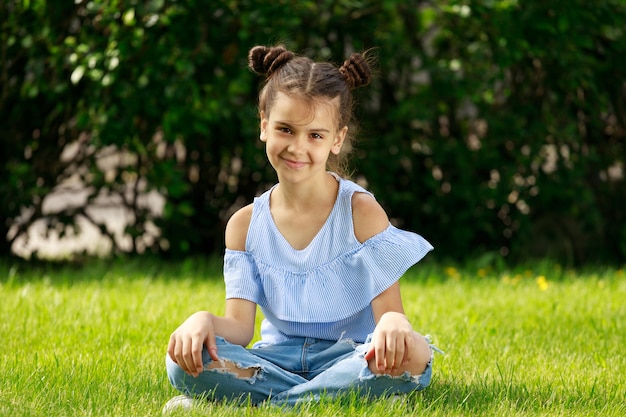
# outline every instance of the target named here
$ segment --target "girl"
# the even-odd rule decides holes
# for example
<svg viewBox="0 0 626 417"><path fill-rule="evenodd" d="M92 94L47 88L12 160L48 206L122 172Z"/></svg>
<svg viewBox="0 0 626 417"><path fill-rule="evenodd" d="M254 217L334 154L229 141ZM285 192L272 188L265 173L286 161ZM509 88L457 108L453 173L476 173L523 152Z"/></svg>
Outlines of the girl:
<svg viewBox="0 0 626 417"><path fill-rule="evenodd" d="M372 397L404 393L425 388L431 380L432 347L425 337L414 331L403 310L398 280L408 268L425 256L433 247L419 235L398 229L391 225L385 212L369 192L341 176L344 150L350 144L352 105L351 89L369 84L371 76L369 64L361 54L354 54L340 67L296 56L285 48L256 46L249 52L249 67L268 78L259 95L260 140L265 143L267 156L278 177L278 184L235 213L227 224L225 235L224 275L227 299L223 318L204 311L193 314L171 335L166 361L168 376L173 386L185 394L170 401L166 407L189 406L195 397L252 403L293 404L303 401L353 391ZM261 340L250 349L245 348L253 337L257 304L265 316L261 329Z"/></svg>

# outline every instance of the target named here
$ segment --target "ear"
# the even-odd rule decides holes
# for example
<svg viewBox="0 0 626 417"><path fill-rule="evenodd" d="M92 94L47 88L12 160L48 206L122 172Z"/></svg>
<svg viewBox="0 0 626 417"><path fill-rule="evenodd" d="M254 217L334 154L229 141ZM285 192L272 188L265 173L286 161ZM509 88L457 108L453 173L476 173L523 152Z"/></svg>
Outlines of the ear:
<svg viewBox="0 0 626 417"><path fill-rule="evenodd" d="M341 130L339 130L334 140L333 145L331 149L331 152L337 156L340 152L346 136L348 130L348 126L344 126Z"/></svg>
<svg viewBox="0 0 626 417"><path fill-rule="evenodd" d="M265 112L261 110L260 115L261 122L260 125L260 139L263 143L267 141L267 132L268 120L265 116Z"/></svg>

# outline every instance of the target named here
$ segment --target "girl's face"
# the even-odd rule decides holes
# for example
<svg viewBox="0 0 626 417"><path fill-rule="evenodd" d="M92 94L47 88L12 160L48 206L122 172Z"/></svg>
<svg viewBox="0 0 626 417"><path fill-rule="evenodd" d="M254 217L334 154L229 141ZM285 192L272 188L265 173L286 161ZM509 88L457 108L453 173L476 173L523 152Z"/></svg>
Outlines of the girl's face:
<svg viewBox="0 0 626 417"><path fill-rule="evenodd" d="M336 154L340 152L347 130L347 126L338 130L336 124L336 107L337 103L333 100L309 102L302 99L278 93L268 115L261 111L261 128L260 139L266 143L266 153L271 164L276 171L281 182L286 181L298 182L326 172L326 163L330 153Z"/></svg>

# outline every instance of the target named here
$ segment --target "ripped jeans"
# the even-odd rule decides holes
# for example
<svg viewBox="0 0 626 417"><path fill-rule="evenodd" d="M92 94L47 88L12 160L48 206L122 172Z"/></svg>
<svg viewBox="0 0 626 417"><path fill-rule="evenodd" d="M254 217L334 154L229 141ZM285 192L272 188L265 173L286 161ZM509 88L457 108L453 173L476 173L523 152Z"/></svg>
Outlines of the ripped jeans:
<svg viewBox="0 0 626 417"><path fill-rule="evenodd" d="M423 373L418 376L412 376L407 372L401 376L376 375L371 372L364 357L369 345L370 336L365 344L356 344L344 338L336 342L311 338L295 338L273 345L266 345L249 349L229 343L220 337L216 338L219 358L228 361L245 371L246 376L239 376L233 372L209 365L213 362L205 346L203 352L203 362L206 369L196 377L187 374L166 354L166 364L168 377L172 385L184 394L194 397L204 397L216 401L234 401L243 404L259 404L265 402L278 405L294 405L300 401L316 400L323 396L332 398L343 393L354 391L373 398L381 396L407 393L425 388L429 385L432 373L432 357Z"/></svg>

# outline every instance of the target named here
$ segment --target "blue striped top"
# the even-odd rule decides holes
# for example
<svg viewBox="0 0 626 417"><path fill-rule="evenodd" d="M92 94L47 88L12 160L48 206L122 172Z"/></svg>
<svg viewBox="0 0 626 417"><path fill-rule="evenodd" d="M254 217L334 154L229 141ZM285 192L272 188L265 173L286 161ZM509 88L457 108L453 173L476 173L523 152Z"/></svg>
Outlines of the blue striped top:
<svg viewBox="0 0 626 417"><path fill-rule="evenodd" d="M252 216L247 236L245 252L226 249L224 260L224 276L227 298L239 298L251 301L259 305L265 317L261 330L262 343L274 344L293 337L310 337L329 340L338 340L344 336L362 344L375 327L371 301L398 280L408 268L424 257L433 247L422 236L390 226L361 244L354 235L352 215L352 195L356 192L370 193L352 181L336 177L339 182L339 190L335 204L324 225L308 246L301 250L294 249L279 231L270 213L270 195L275 186L254 200Z"/></svg>

